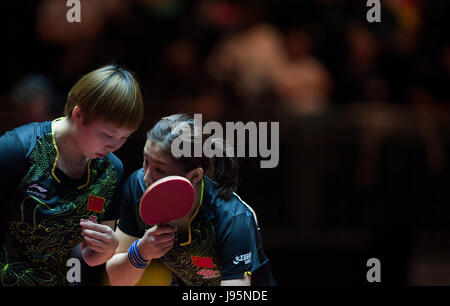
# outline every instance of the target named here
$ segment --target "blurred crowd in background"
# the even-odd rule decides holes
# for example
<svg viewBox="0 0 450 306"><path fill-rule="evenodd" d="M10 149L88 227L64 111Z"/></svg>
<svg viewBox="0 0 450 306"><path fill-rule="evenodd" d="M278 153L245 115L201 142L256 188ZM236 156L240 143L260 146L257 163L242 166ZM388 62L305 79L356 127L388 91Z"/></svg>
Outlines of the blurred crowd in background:
<svg viewBox="0 0 450 306"><path fill-rule="evenodd" d="M288 0L271 1L265 0L129 0L97 0L81 1L81 23L68 23L66 19L67 8L64 0L25 1L9 1L2 4L2 44L4 71L0 88L3 101L8 100L15 108L30 102L30 115L39 120L46 116L51 117L60 112L66 93L81 75L103 64L113 62L135 71L142 84L148 113L157 110L168 114L183 108L202 113L214 120L235 109L270 114L320 114L330 107L351 103L427 104L444 107L449 99L447 89L450 71L450 47L446 31L450 25L445 11L446 1L392 0L381 1L381 23L369 23L366 18L367 10L366 1L356 0L345 1L329 0L300 1Z"/></svg>
<svg viewBox="0 0 450 306"><path fill-rule="evenodd" d="M450 57L448 5L447 0L381 0L381 23L369 23L365 17L369 8L364 0L241 0L81 0L81 23L67 23L66 16L68 9L64 0L4 1L0 5L2 40L2 68L0 87L1 132L27 122L49 120L61 115L67 93L80 76L100 66L114 62L133 71L140 82L146 107L143 131L148 130L158 117L177 112L203 113L204 120L259 121L279 121L281 137L280 165L275 169L263 171L246 159L242 165L242 194L261 216L268 255L274 263L274 272L280 284L341 283L343 278L349 283L365 282L365 260L378 254L391 273L382 274L394 284L450 283L450 260L436 261L437 256L413 255L418 242L430 241L446 250L450 249L438 232L450 229L443 212L448 212L449 144L450 117L449 96ZM133 154L141 154L143 139L129 141L127 152L119 153L129 172L141 166ZM277 191L261 195L262 185ZM420 226L428 231L418 236L413 231ZM331 264L337 257L345 261L343 265Z"/></svg>

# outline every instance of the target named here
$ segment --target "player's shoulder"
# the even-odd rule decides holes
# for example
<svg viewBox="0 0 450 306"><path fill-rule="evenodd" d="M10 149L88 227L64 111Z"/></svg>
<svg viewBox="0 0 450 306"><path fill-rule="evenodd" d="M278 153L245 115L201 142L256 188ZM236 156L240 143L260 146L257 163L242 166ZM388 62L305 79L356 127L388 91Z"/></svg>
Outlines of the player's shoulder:
<svg viewBox="0 0 450 306"><path fill-rule="evenodd" d="M237 219L242 220L243 217L249 220L254 220L257 225L257 218L255 213L252 207L248 204L237 194L233 192L231 196L227 199L222 197L218 195L217 188L217 183L209 178L205 176L205 190L207 194L207 198L209 202L210 208L214 211L213 216L221 223L226 222L224 223L232 222Z"/></svg>
<svg viewBox="0 0 450 306"><path fill-rule="evenodd" d="M113 153L109 153L107 156L107 157L111 164L119 175L121 176L123 174L124 170L123 164L121 160Z"/></svg>
<svg viewBox="0 0 450 306"><path fill-rule="evenodd" d="M51 133L51 121L47 121L43 122L35 122L29 123L15 128L10 132L12 132L23 138L33 136L41 136L48 133Z"/></svg>
<svg viewBox="0 0 450 306"><path fill-rule="evenodd" d="M43 122L34 122L30 123L17 127L12 130L5 133L4 135L8 137L16 138L22 146L24 152L28 155L31 151L35 145L36 139L45 135L51 133L51 121L47 121Z"/></svg>
<svg viewBox="0 0 450 306"><path fill-rule="evenodd" d="M136 170L129 175L125 182L124 192L127 199L134 203L135 202L140 198L145 190L145 183L143 179L144 175L143 174L143 169L141 168L137 170Z"/></svg>
<svg viewBox="0 0 450 306"><path fill-rule="evenodd" d="M128 177L126 181L128 182L126 183L134 186L142 186L144 183L143 179L144 175L143 172L143 168L140 168L131 173Z"/></svg>

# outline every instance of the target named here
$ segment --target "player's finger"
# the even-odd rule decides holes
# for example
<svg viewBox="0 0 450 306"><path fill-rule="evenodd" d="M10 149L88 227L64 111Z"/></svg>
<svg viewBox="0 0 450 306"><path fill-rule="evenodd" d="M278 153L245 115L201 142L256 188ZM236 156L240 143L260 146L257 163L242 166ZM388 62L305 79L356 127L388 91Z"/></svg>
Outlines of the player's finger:
<svg viewBox="0 0 450 306"><path fill-rule="evenodd" d="M156 240L159 241L172 241L175 237L175 233L164 233L166 234L161 234L156 236Z"/></svg>
<svg viewBox="0 0 450 306"><path fill-rule="evenodd" d="M112 230L109 226L101 224L98 224L90 221L86 221L82 219L80 222L80 226L82 226L82 228L89 229L100 232L104 233L108 233L112 231Z"/></svg>
<svg viewBox="0 0 450 306"><path fill-rule="evenodd" d="M88 247L93 250L98 252L102 253L106 251L106 245L102 242L92 238L88 237L84 237L85 240Z"/></svg>
<svg viewBox="0 0 450 306"><path fill-rule="evenodd" d="M147 231L149 231L154 234L160 235L161 234L170 233L174 233L175 232L175 228L169 225L156 225L154 226Z"/></svg>
<svg viewBox="0 0 450 306"><path fill-rule="evenodd" d="M166 246L162 248L161 247L161 252L163 255L161 256L163 256L169 251L173 248L173 245L168 245L170 246Z"/></svg>
<svg viewBox="0 0 450 306"><path fill-rule="evenodd" d="M108 251L108 249L106 249L106 248L94 245L90 245L89 248L94 251L98 253L104 253Z"/></svg>
<svg viewBox="0 0 450 306"><path fill-rule="evenodd" d="M82 236L87 237L91 237L89 238L95 239L102 242L106 244L109 238L109 236L103 233L96 231L87 229L83 229L82 232Z"/></svg>

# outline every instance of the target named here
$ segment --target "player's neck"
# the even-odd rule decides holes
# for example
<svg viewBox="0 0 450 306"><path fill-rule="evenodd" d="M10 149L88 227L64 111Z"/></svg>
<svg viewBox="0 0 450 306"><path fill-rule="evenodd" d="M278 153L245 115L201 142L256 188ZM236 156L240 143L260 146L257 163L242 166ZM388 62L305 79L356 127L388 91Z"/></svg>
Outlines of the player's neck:
<svg viewBox="0 0 450 306"><path fill-rule="evenodd" d="M59 153L59 157L57 163L57 167L64 172L70 177L79 178L83 176L88 160L80 151L75 140L75 136L76 130L72 122L66 118L53 122L53 129L55 140Z"/></svg>
<svg viewBox="0 0 450 306"><path fill-rule="evenodd" d="M183 229L187 227L189 223L193 218L196 211L197 211L198 207L201 203L200 204L202 189L202 185L201 181L194 187L195 189L194 203L191 209L186 216L174 222L174 226L175 224L179 229Z"/></svg>
<svg viewBox="0 0 450 306"><path fill-rule="evenodd" d="M195 189L194 204L189 214L191 219L197 210L199 205L201 204L202 190L202 184L201 180L196 184Z"/></svg>

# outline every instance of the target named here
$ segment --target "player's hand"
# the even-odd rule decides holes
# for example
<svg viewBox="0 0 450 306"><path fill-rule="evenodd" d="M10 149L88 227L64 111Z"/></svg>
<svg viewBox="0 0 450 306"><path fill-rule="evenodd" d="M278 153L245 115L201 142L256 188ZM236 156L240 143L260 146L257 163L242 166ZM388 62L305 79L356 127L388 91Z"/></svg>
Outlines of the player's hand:
<svg viewBox="0 0 450 306"><path fill-rule="evenodd" d="M85 220L81 220L80 223L82 230L81 234L84 238L84 241L82 243L82 247L87 246L92 250L99 253L103 253L114 254L119 244L119 240L116 233L107 225L99 224L89 221Z"/></svg>
<svg viewBox="0 0 450 306"><path fill-rule="evenodd" d="M175 235L176 228L168 225L155 225L146 231L143 237L139 241L137 246L139 253L144 260L150 260L154 258L159 258L165 255L173 246Z"/></svg>

